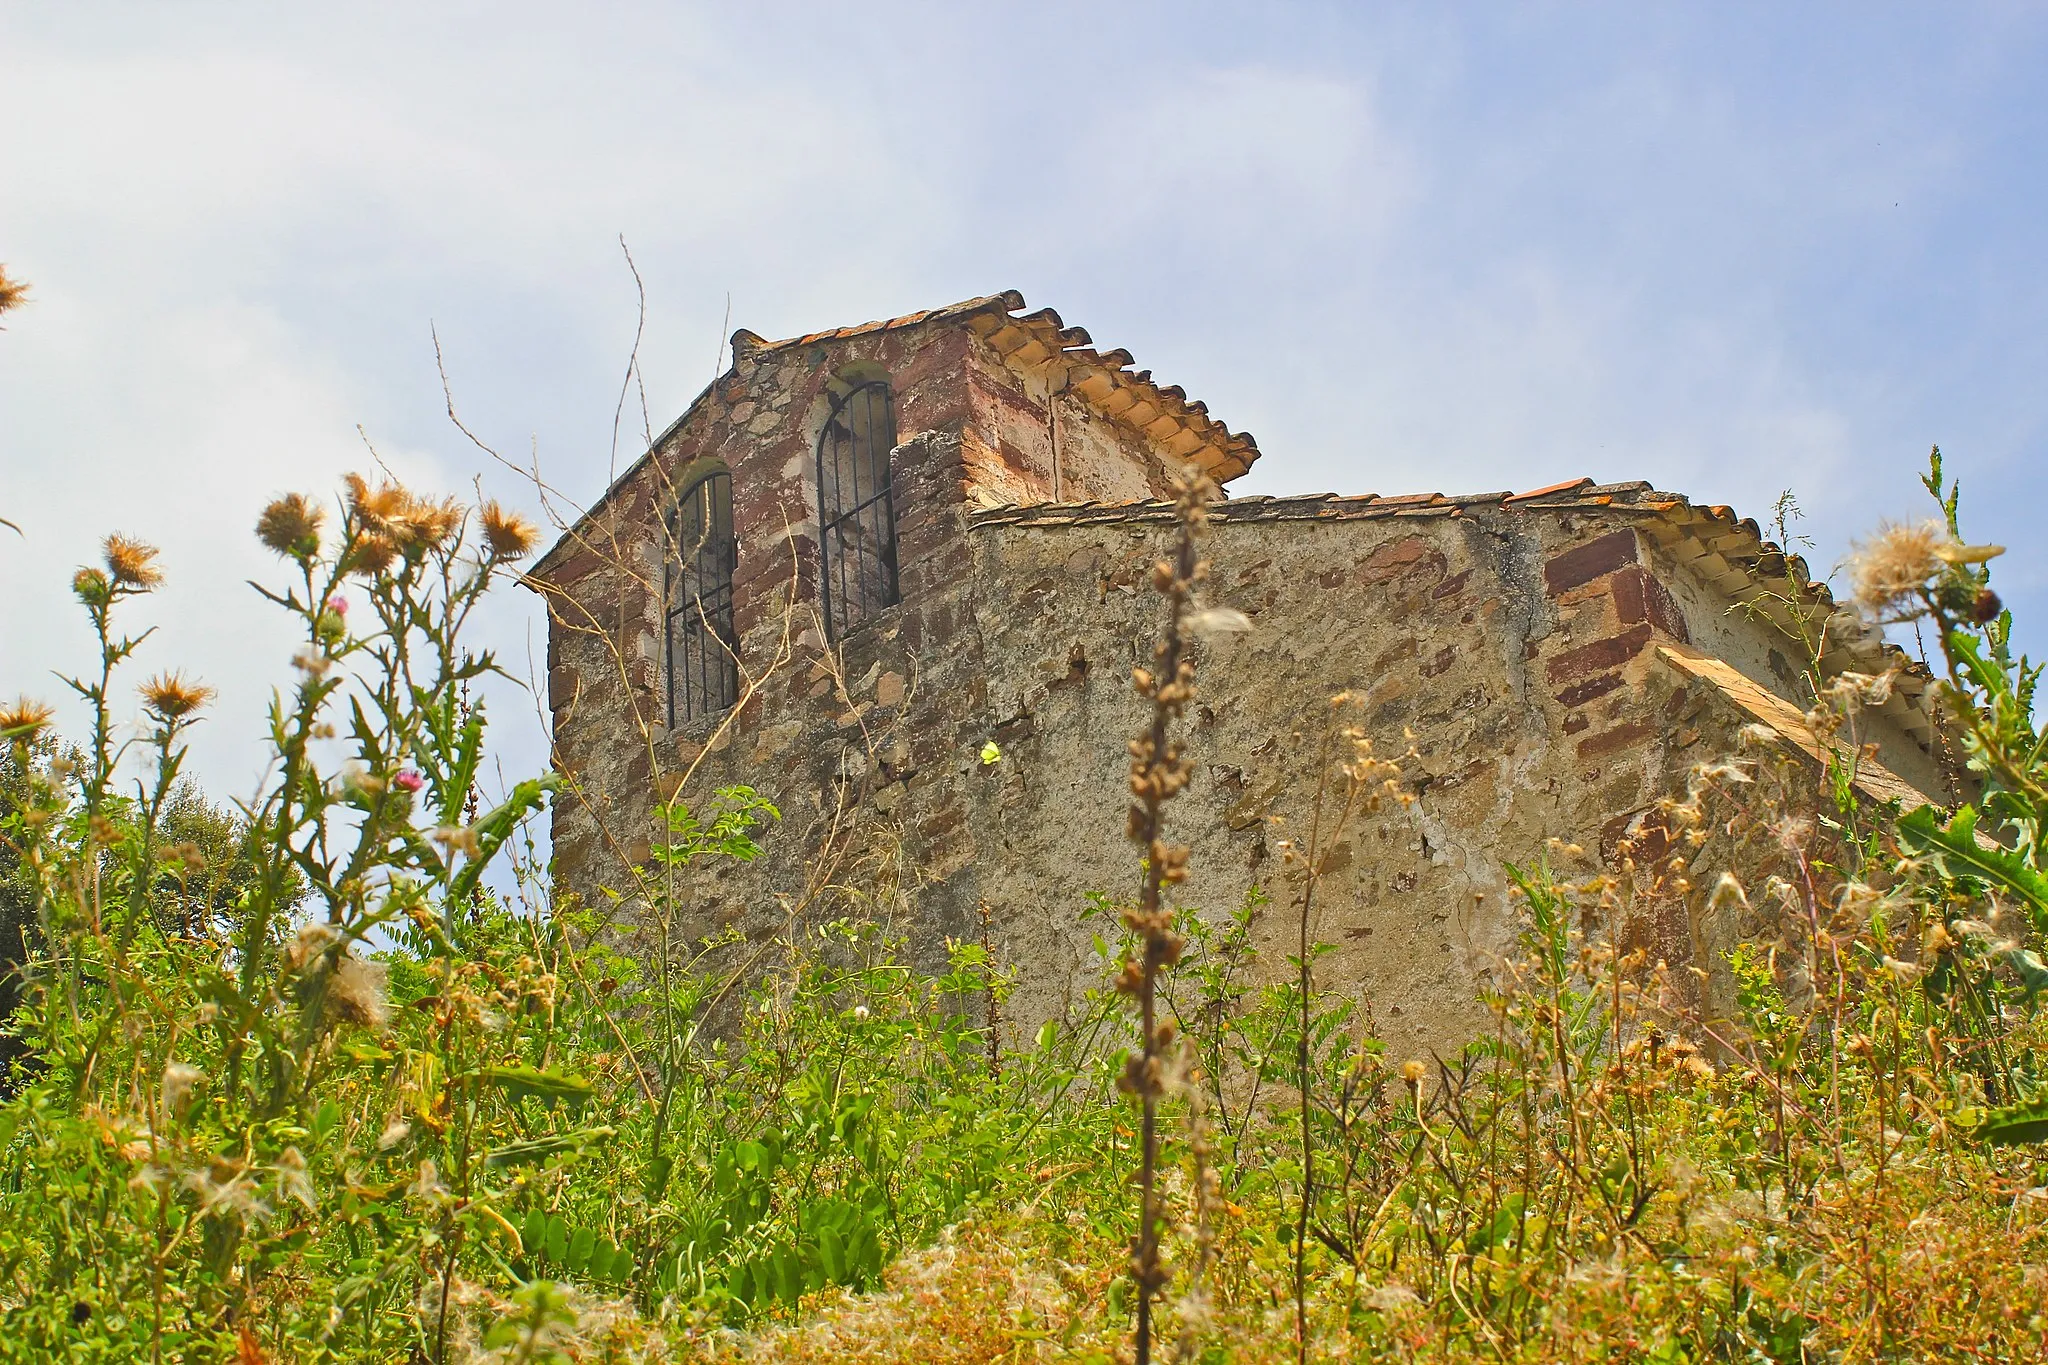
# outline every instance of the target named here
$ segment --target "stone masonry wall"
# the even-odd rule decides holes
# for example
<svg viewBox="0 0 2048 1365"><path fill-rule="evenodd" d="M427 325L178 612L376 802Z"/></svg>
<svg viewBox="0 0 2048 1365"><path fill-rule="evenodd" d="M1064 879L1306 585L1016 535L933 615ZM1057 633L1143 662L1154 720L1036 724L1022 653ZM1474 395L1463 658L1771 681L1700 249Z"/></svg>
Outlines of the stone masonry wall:
<svg viewBox="0 0 2048 1365"><path fill-rule="evenodd" d="M557 889L595 901L619 890L621 934L643 933L654 919L627 869L647 866L659 802L676 794L700 809L726 785L753 786L783 811L759 862L705 867L677 887L677 929L686 940L729 932L732 963L801 926L846 913L891 921L925 967L943 964L946 940L988 934L1022 978L1012 1014L1021 1027L1066 1008L1090 981L1088 894L1130 895L1137 866L1124 836L1125 742L1143 720L1129 670L1149 653L1162 607L1146 580L1173 533L1163 506L1168 442L1193 439L1160 412L1156 388L1113 420L1065 377L1114 386L1108 370L1066 371L1053 350L997 349L965 313L775 344L736 336L733 366L533 571L550 604L549 691L558 767L573 780L553 819ZM1324 978L1360 991L1390 1044L1449 1047L1483 1022L1475 991L1519 933L1501 863L1538 859L1552 837L1611 858L1625 831L1700 762L1730 751L1753 712L1658 650L1692 643L1787 699L1798 700L1790 638L1735 610L1658 511L1669 494L1633 502L1578 483L1518 497L1243 500L1219 504L1209 543L1211 601L1243 610L1256 628L1199 647L1201 700L1187 719L1197 778L1169 812L1175 836L1194 845L1189 902L1220 915L1261 887L1267 963L1281 967L1291 917L1279 841L1304 835L1333 693L1348 692L1381 756L1404 759L1413 802L1347 829L1328 851L1317 935L1337 945ZM817 614L816 443L834 393L882 375L892 383L900 444L892 456L900 599L829 650ZM734 608L744 700L731 715L669 723L661 643L665 513L697 472L731 471L738 550ZM1723 931L1703 926L1698 905L1671 904L1628 932L1672 967L1712 962ZM1882 759L1921 791L1939 791L1940 767L1905 731L1871 721Z"/></svg>
<svg viewBox="0 0 2048 1365"><path fill-rule="evenodd" d="M1319 735L1331 726L1330 695L1350 690L1382 756L1406 753L1414 804L1359 823L1331 849L1317 933L1338 946L1321 970L1371 1000L1382 1036L1403 1047L1448 1046L1484 1022L1474 992L1519 931L1500 863L1537 859L1551 837L1610 851L1631 819L1681 785L1689 765L1732 750L1743 715L1658 660L1655 645L1695 637L1691 593L1621 515L1495 505L1403 508L1382 502L1369 518L1273 520L1253 505L1222 504L1208 544L1212 601L1244 610L1256 628L1200 647L1200 699L1186 733L1199 776L1169 812L1176 836L1195 845L1189 902L1221 914L1259 885L1272 897L1259 922L1276 967L1291 921L1277 840L1305 832ZM905 521L904 600L828 655L810 638L716 737L657 731L633 762L617 700L560 726L564 754L629 838L603 843L565 817L557 848L564 881L588 886L644 851L651 792L671 790L693 763L696 800L728 782L754 785L785 812L759 863L723 866L690 885L683 927L694 936L729 928L757 943L829 915L857 912L891 917L927 966L943 960L945 938L974 936L985 904L998 951L1022 970L1013 1012L1020 1027L1065 1008L1088 981L1087 893L1130 894L1137 871L1123 828L1125 741L1142 720L1128 672L1150 647L1161 609L1145 578L1172 534L1160 512L1052 507ZM941 490L969 477L960 437L927 431L898 452L907 488ZM1693 912L1678 904L1643 945L1677 966L1705 956ZM788 618L763 612L743 624L742 657L766 660L791 633Z"/></svg>

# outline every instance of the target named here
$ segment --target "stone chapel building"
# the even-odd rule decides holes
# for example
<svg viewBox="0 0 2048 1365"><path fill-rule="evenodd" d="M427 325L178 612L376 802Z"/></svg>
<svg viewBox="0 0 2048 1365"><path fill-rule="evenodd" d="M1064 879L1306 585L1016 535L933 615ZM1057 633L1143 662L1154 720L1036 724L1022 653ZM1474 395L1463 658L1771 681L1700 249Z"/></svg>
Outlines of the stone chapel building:
<svg viewBox="0 0 2048 1365"><path fill-rule="evenodd" d="M693 938L731 928L755 943L852 909L890 915L926 962L942 960L945 937L988 938L1022 978L1012 1012L1022 1023L1057 1011L1089 982L1088 892L1131 895L1138 870L1124 832L1126 741L1142 721L1129 670L1148 656L1163 611L1148 572L1172 536L1167 472L1192 462L1227 488L1261 453L1190 397L1013 292L778 342L736 332L730 366L542 559L529 578L549 604L548 689L557 764L573 781L553 813L557 886L591 897L630 886L625 872L659 837L653 807L678 790L696 807L729 783L753 786L783 811L756 863L716 862L689 882L678 927ZM1406 774L1416 802L1355 825L1329 854L1319 935L1338 946L1319 970L1370 991L1390 1046L1452 1043L1480 1021L1474 986L1517 936L1502 863L1535 859L1552 835L1604 851L1695 763L1733 750L1739 727L1761 721L1810 754L1790 614L1836 632L1828 667L1882 670L1888 646L1851 620L1754 521L1647 486L1577 479L1521 492L1227 498L1213 509L1207 600L1243 611L1254 629L1199 646L1199 697L1182 732L1199 774L1168 814L1171 835L1194 846L1186 902L1220 913L1265 885L1271 933L1289 932L1274 827L1303 828L1331 694L1350 690L1382 756L1414 749ZM1946 799L1954 776L1940 758L1926 674L1910 668L1861 736L1878 746L1858 782L1875 799ZM1698 905L1657 926L1654 953L1679 965L1706 956Z"/></svg>

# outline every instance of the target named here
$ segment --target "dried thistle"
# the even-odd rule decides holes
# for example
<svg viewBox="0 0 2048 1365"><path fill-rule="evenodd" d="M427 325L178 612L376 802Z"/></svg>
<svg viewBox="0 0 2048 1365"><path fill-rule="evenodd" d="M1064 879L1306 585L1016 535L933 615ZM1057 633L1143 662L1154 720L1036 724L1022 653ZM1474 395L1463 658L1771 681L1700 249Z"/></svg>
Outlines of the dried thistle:
<svg viewBox="0 0 2048 1365"><path fill-rule="evenodd" d="M271 502L259 516L255 532L262 543L280 555L303 557L316 553L325 517L325 510L299 493L289 493Z"/></svg>
<svg viewBox="0 0 2048 1365"><path fill-rule="evenodd" d="M295 936L286 953L287 964L294 971L302 970L327 950L340 936L333 926L323 922L305 924Z"/></svg>
<svg viewBox="0 0 2048 1365"><path fill-rule="evenodd" d="M130 537L115 534L107 537L103 544L104 562L115 586L147 591L162 582L162 574L153 564L159 552L156 548Z"/></svg>
<svg viewBox="0 0 2048 1365"><path fill-rule="evenodd" d="M434 549L451 539L461 527L467 510L453 498L434 500L408 496L403 512L391 522L391 538L402 548Z"/></svg>
<svg viewBox="0 0 2048 1365"><path fill-rule="evenodd" d="M379 534L367 533L360 537L350 551L347 560L347 572L367 577L374 577L387 571L399 555L398 548L392 541Z"/></svg>
<svg viewBox="0 0 2048 1365"><path fill-rule="evenodd" d="M4 266L0 266L0 313L4 313L23 305L28 299L29 289L27 283L9 275Z"/></svg>
<svg viewBox="0 0 2048 1365"><path fill-rule="evenodd" d="M379 1031L388 1023L389 1011L387 996L388 966L382 962L344 955L335 964L327 989L326 1004L333 1016L347 1022Z"/></svg>
<svg viewBox="0 0 2048 1365"><path fill-rule="evenodd" d="M450 857L459 854L475 860L480 854L480 839L474 826L438 827L430 831L430 839L448 849Z"/></svg>
<svg viewBox="0 0 2048 1365"><path fill-rule="evenodd" d="M146 710L162 723L171 724L184 720L211 700L215 694L212 689L193 682L176 672L166 672L149 679L140 688Z"/></svg>
<svg viewBox="0 0 2048 1365"><path fill-rule="evenodd" d="M1885 523L1871 538L1854 545L1848 565L1854 601L1872 618L1918 613L1917 597L1929 580L1941 574L1949 563L1945 553L1955 546L1943 523L1931 519L1913 523Z"/></svg>
<svg viewBox="0 0 2048 1365"><path fill-rule="evenodd" d="M173 1061L166 1065L161 1078L161 1104L164 1112L174 1117L181 1116L189 1106L195 1089L206 1078L199 1069L184 1063Z"/></svg>
<svg viewBox="0 0 2048 1365"><path fill-rule="evenodd" d="M309 1214L317 1212L318 1204L316 1191L310 1176L306 1159L296 1146L286 1148L273 1168L276 1175L278 1192L282 1197L300 1203Z"/></svg>
<svg viewBox="0 0 2048 1365"><path fill-rule="evenodd" d="M10 704L0 705L0 735L31 742L56 714L54 706L23 695Z"/></svg>
<svg viewBox="0 0 2048 1365"><path fill-rule="evenodd" d="M359 474L349 473L343 476L348 492L349 514L360 526L373 533L389 535L395 522L403 516L411 500L411 494L401 485L389 481L373 487Z"/></svg>
<svg viewBox="0 0 2048 1365"><path fill-rule="evenodd" d="M493 555L503 559L517 559L529 554L538 543L539 533L536 527L519 515L494 500L485 502L481 510L481 520L486 542Z"/></svg>
<svg viewBox="0 0 2048 1365"><path fill-rule="evenodd" d="M348 490L349 517L358 535L349 563L349 571L371 575L385 571L399 554L440 546L458 531L465 515L464 507L453 499L436 500L418 497L402 485L388 481L373 487L360 475L351 473L343 477Z"/></svg>

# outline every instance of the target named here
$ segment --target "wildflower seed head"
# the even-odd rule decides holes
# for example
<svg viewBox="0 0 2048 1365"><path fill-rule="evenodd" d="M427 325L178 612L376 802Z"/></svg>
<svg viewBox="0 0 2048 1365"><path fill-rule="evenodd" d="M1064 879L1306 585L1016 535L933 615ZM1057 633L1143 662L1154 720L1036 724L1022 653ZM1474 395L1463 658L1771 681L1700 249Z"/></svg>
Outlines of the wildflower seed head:
<svg viewBox="0 0 2048 1365"><path fill-rule="evenodd" d="M380 1030L388 1023L389 1013L387 998L388 966L384 963L348 955L338 959L328 986L327 1005L331 1013L341 1020L374 1030Z"/></svg>
<svg viewBox="0 0 2048 1365"><path fill-rule="evenodd" d="M398 557L398 549L392 541L379 534L372 533L361 536L347 554L347 572L368 578L373 578L387 571Z"/></svg>
<svg viewBox="0 0 2048 1365"><path fill-rule="evenodd" d="M0 737L31 741L55 715L55 707L24 695L17 698L14 702L0 705Z"/></svg>
<svg viewBox="0 0 2048 1365"><path fill-rule="evenodd" d="M20 306L28 300L29 288L26 283L7 274L4 266L0 266L0 313L4 313Z"/></svg>
<svg viewBox="0 0 2048 1365"><path fill-rule="evenodd" d="M103 544L103 558L115 586L147 590L162 582L162 573L153 566L159 550L136 539L116 534L107 537Z"/></svg>
<svg viewBox="0 0 2048 1365"><path fill-rule="evenodd" d="M434 500L409 497L402 515L393 521L392 539L403 549L429 549L437 547L451 539L460 528L466 511L455 499Z"/></svg>
<svg viewBox="0 0 2048 1365"><path fill-rule="evenodd" d="M1186 623L1188 631L1197 638L1207 640L1219 637L1247 633L1253 629L1253 624L1243 612L1228 607L1210 607L1192 613Z"/></svg>
<svg viewBox="0 0 2048 1365"><path fill-rule="evenodd" d="M309 1174L307 1162L298 1147L286 1147L274 1167L279 1192L283 1197L301 1204L309 1213L317 1211L317 1195Z"/></svg>
<svg viewBox="0 0 2048 1365"><path fill-rule="evenodd" d="M146 710L159 721L167 724L187 719L216 695L213 690L189 680L176 671L159 674L145 682L140 689Z"/></svg>
<svg viewBox="0 0 2048 1365"><path fill-rule="evenodd" d="M481 510L481 520L486 542L493 555L502 559L519 559L532 552L539 539L538 529L522 517L493 500L485 502Z"/></svg>
<svg viewBox="0 0 2048 1365"><path fill-rule="evenodd" d="M1853 598L1868 617L1880 618L1912 609L1914 598L1929 580L1941 574L1948 565L1944 554L1955 545L1942 523L1930 519L1914 523L1890 523L1882 525L1874 536L1854 546L1848 565Z"/></svg>
<svg viewBox="0 0 2048 1365"><path fill-rule="evenodd" d="M325 516L325 510L299 493L291 493L274 500L259 515L256 532L260 541L277 554L304 559L316 553Z"/></svg>
<svg viewBox="0 0 2048 1365"><path fill-rule="evenodd" d="M338 931L331 925L321 922L306 924L296 935L287 952L287 961L292 970L302 969L320 955L339 938Z"/></svg>
<svg viewBox="0 0 2048 1365"><path fill-rule="evenodd" d="M412 496L399 484L388 482L372 487L360 474L350 473L344 476L350 515L367 529L379 532L386 531L404 512Z"/></svg>
<svg viewBox="0 0 2048 1365"><path fill-rule="evenodd" d="M437 827L430 832L431 839L447 848L451 856L459 853L473 859L479 856L480 848L479 837L474 827Z"/></svg>
<svg viewBox="0 0 2048 1365"><path fill-rule="evenodd" d="M198 1068L176 1061L166 1064L161 1081L161 1102L165 1112L175 1117L182 1116L191 1103L195 1087L206 1078Z"/></svg>
<svg viewBox="0 0 2048 1365"><path fill-rule="evenodd" d="M1419 1059L1410 1059L1402 1064L1400 1069L1403 1080L1412 1087L1418 1085L1426 1077L1428 1070L1427 1064Z"/></svg>

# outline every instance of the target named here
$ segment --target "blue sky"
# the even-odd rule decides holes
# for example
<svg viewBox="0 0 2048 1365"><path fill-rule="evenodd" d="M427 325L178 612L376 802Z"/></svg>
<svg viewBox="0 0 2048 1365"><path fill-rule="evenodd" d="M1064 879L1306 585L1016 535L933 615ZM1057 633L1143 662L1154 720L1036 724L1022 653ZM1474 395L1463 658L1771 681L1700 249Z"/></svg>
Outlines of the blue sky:
<svg viewBox="0 0 2048 1365"><path fill-rule="evenodd" d="M2048 7L1843 5L626 5L74 6L0 5L0 257L37 291L0 337L0 510L27 533L0 537L0 692L55 693L49 669L84 667L87 641L64 584L108 529L158 541L172 582L137 618L164 626L148 664L187 663L223 691L194 755L203 778L225 793L254 780L261 708L289 648L243 580L273 571L247 532L261 503L285 488L323 489L367 460L358 425L393 467L426 486L522 494L446 424L427 328L438 325L464 416L575 497L601 488L637 303L617 242L629 241L650 291L642 364L657 429L706 383L731 327L784 336L1015 287L1257 435L1266 457L1236 491L1457 492L1636 477L1763 518L1781 488L1796 491L1823 571L1878 518L1920 514L1914 475L1935 440L1963 479L1970 530L2011 545L2000 580L2040 652L2048 575L2031 523L2047 481ZM528 599L509 591L487 626L520 676L542 640ZM497 697L508 770L544 761L530 702Z"/></svg>

